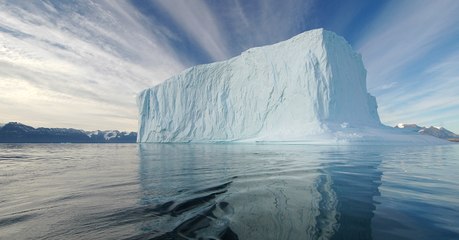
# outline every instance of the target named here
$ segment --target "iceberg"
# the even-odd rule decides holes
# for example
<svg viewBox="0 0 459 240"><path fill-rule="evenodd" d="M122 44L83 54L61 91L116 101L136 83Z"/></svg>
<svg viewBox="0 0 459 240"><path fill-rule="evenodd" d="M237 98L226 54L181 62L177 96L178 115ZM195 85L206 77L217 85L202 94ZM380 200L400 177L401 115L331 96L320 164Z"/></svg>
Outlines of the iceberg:
<svg viewBox="0 0 459 240"><path fill-rule="evenodd" d="M202 65L192 67L158 85L143 91L138 95L139 122L138 142L311 142L372 142L390 134L393 139L398 139L400 133L383 125L378 115L376 99L366 91L366 74L361 55L355 52L343 37L321 28L305 32L285 41L271 45L249 49L240 55L225 61Z"/></svg>

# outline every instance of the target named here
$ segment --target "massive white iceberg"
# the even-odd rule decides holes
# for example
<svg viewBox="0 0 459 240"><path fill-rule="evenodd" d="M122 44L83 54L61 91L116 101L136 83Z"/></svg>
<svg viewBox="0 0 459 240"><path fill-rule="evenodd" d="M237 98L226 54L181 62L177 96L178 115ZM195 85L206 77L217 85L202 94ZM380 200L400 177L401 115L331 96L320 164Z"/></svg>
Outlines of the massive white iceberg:
<svg viewBox="0 0 459 240"><path fill-rule="evenodd" d="M371 141L391 133L394 139L399 139L397 133L382 125L378 116L376 99L367 92L366 83L366 72L360 55L354 52L345 39L332 32L320 29L305 32L290 39L276 44L249 49L238 56L225 61L192 67L158 85L143 91L138 97L138 103L140 116L138 142L165 142L272 141L307 142L349 141Z"/></svg>

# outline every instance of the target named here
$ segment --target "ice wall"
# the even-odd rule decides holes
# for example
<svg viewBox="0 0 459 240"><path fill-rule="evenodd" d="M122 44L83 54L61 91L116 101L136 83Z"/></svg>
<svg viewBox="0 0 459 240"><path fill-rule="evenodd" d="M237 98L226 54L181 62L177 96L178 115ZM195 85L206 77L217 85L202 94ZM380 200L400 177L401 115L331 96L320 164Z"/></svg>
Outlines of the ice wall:
<svg viewBox="0 0 459 240"><path fill-rule="evenodd" d="M219 141L294 141L330 133L340 127L353 128L368 127L377 128L381 126L375 98L368 93L366 87L366 72L360 55L354 52L345 39L332 32L321 29L317 29L302 33L288 40L272 45L249 49L238 56L225 61L192 67L158 85L143 91L138 97L139 117L138 142L185 142L194 141L198 142Z"/></svg>

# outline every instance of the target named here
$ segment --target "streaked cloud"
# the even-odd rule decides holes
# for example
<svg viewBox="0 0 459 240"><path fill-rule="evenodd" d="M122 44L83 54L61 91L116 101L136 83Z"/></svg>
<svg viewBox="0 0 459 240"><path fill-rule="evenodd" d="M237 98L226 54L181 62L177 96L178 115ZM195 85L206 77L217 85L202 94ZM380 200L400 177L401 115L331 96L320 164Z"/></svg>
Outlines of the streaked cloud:
<svg viewBox="0 0 459 240"><path fill-rule="evenodd" d="M231 43L237 46L232 48L236 54L249 48L278 42L289 38L307 29L311 29L312 9L316 1L291 0L279 1L274 0L254 1L249 1L235 0L226 7L227 16L225 16L230 24L226 25L227 38L231 39Z"/></svg>
<svg viewBox="0 0 459 240"><path fill-rule="evenodd" d="M76 127L90 129L111 128L135 130L137 126L137 109L135 103L135 95L143 89L159 83L194 63L188 52L177 51L174 44L180 43L183 32L194 43L193 48L200 49L209 55L209 61L222 60L233 56L250 47L273 42L283 38L285 31L293 29L284 26L276 35L270 28L277 25L272 23L287 25L292 20L275 11L280 8L270 8L274 2L261 1L256 3L255 9L262 9L255 18L248 15L239 1L228 2L227 8L229 15L217 10L219 6L206 1L151 1L175 22L179 29L172 29L166 24L157 20L155 16L141 11L129 1L90 0L74 1L44 0L40 1L14 0L0 2L0 89L8 93L0 96L1 122L18 121L37 126L64 127ZM296 4L302 1L292 0L284 4L286 10Z"/></svg>
<svg viewBox="0 0 459 240"><path fill-rule="evenodd" d="M391 83L384 84L376 87L372 89L370 89L370 91L372 90L377 91L386 90L396 87L398 83L396 82L389 82Z"/></svg>
<svg viewBox="0 0 459 240"><path fill-rule="evenodd" d="M410 122L428 125L445 125L455 131L459 132L459 99L456 95L459 91L457 63L459 52L459 19L457 15L459 8L458 1L391 1L368 27L357 43L357 49L362 53L368 72L368 87L378 98L380 116L385 123L393 125L399 122Z"/></svg>
<svg viewBox="0 0 459 240"><path fill-rule="evenodd" d="M223 60L227 58L230 54L227 48L226 49L227 44L223 34L222 34L217 20L204 1L173 0L175 1L155 1L159 6L170 15L175 22L190 36L197 42L200 47L206 51L209 56L211 56L214 61Z"/></svg>
<svg viewBox="0 0 459 240"><path fill-rule="evenodd" d="M443 125L459 133L459 105L457 95L459 91L459 67L459 20L456 15L459 10L459 2L453 0L431 1L395 1L373 2L352 0L324 2L316 0L210 1L162 0L142 1L138 0L122 1L98 0L67 1L53 0L31 1L23 0L5 0L0 3L0 89L3 93L0 97L0 122L19 121L37 126L76 127L90 129L111 128L135 130L137 126L137 111L135 103L135 95L144 88L157 84L187 67L197 64L227 59L251 47L265 45L284 40L308 29L324 27L344 35L362 56L368 71L368 89L377 97L381 119L390 126L400 122L414 122L425 125Z"/></svg>
<svg viewBox="0 0 459 240"><path fill-rule="evenodd" d="M2 113L2 121L16 120L35 125L61 127L75 126L89 129L104 128L118 128L134 130L137 124L135 96L140 90L163 80L185 67L168 44L168 32L159 30L161 26L154 26L125 1L15 1L0 2L0 84L2 91L10 94L1 96L0 112ZM105 115L118 116L113 118L94 118L95 113Z"/></svg>

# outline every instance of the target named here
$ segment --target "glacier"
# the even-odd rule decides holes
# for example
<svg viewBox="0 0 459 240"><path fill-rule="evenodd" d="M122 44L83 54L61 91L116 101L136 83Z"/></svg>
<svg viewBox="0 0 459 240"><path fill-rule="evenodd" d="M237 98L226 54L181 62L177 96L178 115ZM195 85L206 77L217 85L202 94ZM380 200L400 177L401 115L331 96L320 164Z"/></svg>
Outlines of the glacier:
<svg viewBox="0 0 459 240"><path fill-rule="evenodd" d="M139 110L139 123L138 142L286 142L309 143L350 142L370 143L385 140L404 142L437 142L432 138L422 138L392 129L382 124L378 115L376 99L366 91L366 74L361 55L355 52L343 37L323 29L316 29L305 32L285 41L266 46L252 48L229 60L192 67L158 85L141 92L137 99Z"/></svg>

